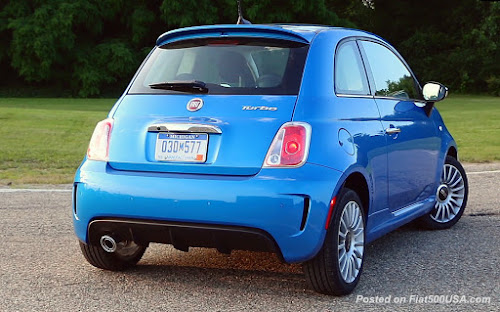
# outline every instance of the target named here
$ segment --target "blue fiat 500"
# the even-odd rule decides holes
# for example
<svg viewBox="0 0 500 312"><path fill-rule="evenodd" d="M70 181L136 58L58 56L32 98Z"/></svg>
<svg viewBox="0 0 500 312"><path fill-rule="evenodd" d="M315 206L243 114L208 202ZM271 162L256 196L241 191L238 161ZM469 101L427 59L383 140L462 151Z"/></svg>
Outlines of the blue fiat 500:
<svg viewBox="0 0 500 312"><path fill-rule="evenodd" d="M334 27L287 25L215 25L179 29L163 34L105 120L98 123L91 139L86 157L76 173L73 196L74 227L83 254L90 264L106 270L121 270L136 265L150 242L171 244L179 250L188 251L189 247L211 247L227 254L234 249L275 252L285 263L303 263L306 279L314 290L326 294L343 295L352 291L360 278L366 244L412 220L432 229L447 229L460 219L467 202L468 188L466 174L458 161L457 146L433 104L446 96L447 88L434 81L421 86L407 64L395 49L380 37L361 31Z"/></svg>

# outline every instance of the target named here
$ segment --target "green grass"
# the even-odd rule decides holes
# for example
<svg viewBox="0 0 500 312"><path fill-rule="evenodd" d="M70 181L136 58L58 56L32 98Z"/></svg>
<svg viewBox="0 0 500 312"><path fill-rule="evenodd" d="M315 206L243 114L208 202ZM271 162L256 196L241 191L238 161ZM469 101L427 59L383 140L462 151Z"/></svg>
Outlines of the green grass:
<svg viewBox="0 0 500 312"><path fill-rule="evenodd" d="M115 99L74 99L0 98L0 185L6 185L11 183L15 185L44 183L55 184L71 182L75 171L84 156L91 135L96 123L106 117L107 113L114 103ZM461 160L468 162L500 161L500 98L484 96L453 96L437 105L448 128L458 143Z"/></svg>
<svg viewBox="0 0 500 312"><path fill-rule="evenodd" d="M105 117L115 101L111 99L58 99L18 98L14 99L2 98L0 102L0 186L11 183L16 184L49 183L54 184L71 182L75 171L85 154L89 140L96 123Z"/></svg>
<svg viewBox="0 0 500 312"><path fill-rule="evenodd" d="M462 162L483 162L500 161L500 97L482 96L462 95L460 96L451 96L447 99L436 104L443 118L448 129L456 140L459 150L459 156Z"/></svg>

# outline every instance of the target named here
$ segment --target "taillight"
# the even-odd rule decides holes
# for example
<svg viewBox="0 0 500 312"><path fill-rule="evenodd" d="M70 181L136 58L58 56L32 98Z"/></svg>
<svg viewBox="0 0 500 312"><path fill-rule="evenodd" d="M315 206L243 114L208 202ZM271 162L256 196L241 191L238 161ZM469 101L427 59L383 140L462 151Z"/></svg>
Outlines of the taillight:
<svg viewBox="0 0 500 312"><path fill-rule="evenodd" d="M297 167L303 165L307 159L309 148L311 132L311 127L309 124L301 122L287 122L279 129L270 147L265 159L263 167Z"/></svg>
<svg viewBox="0 0 500 312"><path fill-rule="evenodd" d="M101 121L97 124L90 141L87 153L87 157L92 160L107 161L109 160L109 145L110 137L113 126L113 119L109 118Z"/></svg>

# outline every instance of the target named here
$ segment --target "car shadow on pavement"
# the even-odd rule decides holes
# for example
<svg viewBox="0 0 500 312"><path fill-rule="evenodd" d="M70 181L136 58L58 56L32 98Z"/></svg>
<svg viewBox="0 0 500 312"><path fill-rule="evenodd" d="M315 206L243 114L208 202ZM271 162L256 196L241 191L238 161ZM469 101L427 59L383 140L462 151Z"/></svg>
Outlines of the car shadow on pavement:
<svg viewBox="0 0 500 312"><path fill-rule="evenodd" d="M315 293L307 286L300 264L284 264L273 253L234 251L229 255L222 254L213 249L193 248L187 253L176 250L171 246L152 244L137 267L126 272L118 273L145 285L158 285L158 287L167 287L172 291L181 291L187 287L194 291L208 289L216 291L230 292L235 289L262 294L277 295L294 295L307 294L307 297L326 297ZM358 288L352 296L358 294L371 295L418 293L427 291L430 280L442 284L441 289L447 289L453 286L460 287L462 280L470 275L460 271L460 262L457 252L461 252L451 242L458 242L466 240L472 217L466 217L452 229L441 231L424 231L412 224L403 227L368 245L366 251L364 271ZM445 262L446 271L442 270Z"/></svg>

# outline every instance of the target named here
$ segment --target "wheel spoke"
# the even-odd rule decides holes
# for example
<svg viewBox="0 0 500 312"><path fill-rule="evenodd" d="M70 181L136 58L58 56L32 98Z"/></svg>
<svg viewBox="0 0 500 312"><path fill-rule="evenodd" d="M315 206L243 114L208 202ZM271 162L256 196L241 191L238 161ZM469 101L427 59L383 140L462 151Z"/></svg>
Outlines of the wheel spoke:
<svg viewBox="0 0 500 312"><path fill-rule="evenodd" d="M447 205L445 203L442 207L441 214L437 216L438 219L442 221L443 220L445 220L445 217L447 209Z"/></svg>
<svg viewBox="0 0 500 312"><path fill-rule="evenodd" d="M362 253L358 248L354 248L353 253L354 256L355 254L355 257L360 258L362 258Z"/></svg>
<svg viewBox="0 0 500 312"><path fill-rule="evenodd" d="M451 176L452 168L449 166L447 166L444 168L448 167L448 175L446 177L446 181L451 181Z"/></svg>
<svg viewBox="0 0 500 312"><path fill-rule="evenodd" d="M446 211L445 218L443 219L447 220L450 220L452 217L452 212L451 205L446 205Z"/></svg>
<svg viewBox="0 0 500 312"><path fill-rule="evenodd" d="M344 242L340 244L339 243L338 250L338 251L345 250L345 243Z"/></svg>
<svg viewBox="0 0 500 312"><path fill-rule="evenodd" d="M354 231L359 228L361 221L361 217L358 215L354 221L353 225L352 226L352 230Z"/></svg>
<svg viewBox="0 0 500 312"><path fill-rule="evenodd" d="M439 216L443 208L443 207L440 203L438 206L437 212L436 210L435 218L439 218Z"/></svg>
<svg viewBox="0 0 500 312"><path fill-rule="evenodd" d="M361 258L358 258L356 259L358 271L356 275L360 274L359 273L359 270L361 270L362 260Z"/></svg>
<svg viewBox="0 0 500 312"><path fill-rule="evenodd" d="M359 215L358 216L357 209L356 211L353 207L352 219L351 228L352 229L356 228Z"/></svg>
<svg viewBox="0 0 500 312"><path fill-rule="evenodd" d="M445 205L442 210L442 214L440 219L443 220L445 219L445 215L447 207L445 206L447 205Z"/></svg>
<svg viewBox="0 0 500 312"><path fill-rule="evenodd" d="M356 277L357 273L360 268L360 263L358 263L358 259L353 253L352 258L352 259L354 266L355 273L354 271L354 277Z"/></svg>
<svg viewBox="0 0 500 312"><path fill-rule="evenodd" d="M342 218L344 221L344 223L347 229L348 228L350 227L350 208L349 203L343 213Z"/></svg>
<svg viewBox="0 0 500 312"><path fill-rule="evenodd" d="M457 184L463 181L463 180L461 176L459 176L459 177L455 182L450 185L450 188L453 188L457 185L459 185Z"/></svg>
<svg viewBox="0 0 500 312"><path fill-rule="evenodd" d="M457 214L460 209L460 207L458 206L456 206L450 203L450 220L454 218Z"/></svg>
<svg viewBox="0 0 500 312"><path fill-rule="evenodd" d="M354 265L352 256L350 257L349 258L349 281L353 280L354 274Z"/></svg>
<svg viewBox="0 0 500 312"><path fill-rule="evenodd" d="M350 261L348 257L347 256L345 260L344 269L341 271L344 271L345 279L347 280L349 279L350 269Z"/></svg>
<svg viewBox="0 0 500 312"><path fill-rule="evenodd" d="M454 173L451 179L447 180L448 183L452 183L455 179L458 173L458 170L454 170ZM453 168L450 168L450 172L452 169Z"/></svg>
<svg viewBox="0 0 500 312"><path fill-rule="evenodd" d="M458 186L459 187L453 188L451 189L453 193L456 193L461 190L465 188L466 187L462 184Z"/></svg>
<svg viewBox="0 0 500 312"><path fill-rule="evenodd" d="M343 272L345 272L347 261L347 257L345 251L341 257L339 257L340 269Z"/></svg>
<svg viewBox="0 0 500 312"><path fill-rule="evenodd" d="M349 209L349 227L351 227L352 228L354 223L355 217L355 207L353 207L353 203L351 203Z"/></svg>
<svg viewBox="0 0 500 312"><path fill-rule="evenodd" d="M345 234L347 233L347 227L343 218L341 218L341 222L339 230L339 234L341 231L344 235L345 238Z"/></svg>
<svg viewBox="0 0 500 312"><path fill-rule="evenodd" d="M352 266L351 269L352 269L351 272L351 277L355 277L356 272L357 268L357 264L355 259L356 259L354 255L351 255L350 259L351 265Z"/></svg>
<svg viewBox="0 0 500 312"><path fill-rule="evenodd" d="M364 233L363 229L361 229L363 228L359 229L355 231L354 232L354 238L356 238L357 240L358 237L363 235Z"/></svg>
<svg viewBox="0 0 500 312"><path fill-rule="evenodd" d="M344 275L345 275L345 280L349 280L350 270L350 262L349 258L346 258L346 263Z"/></svg>

